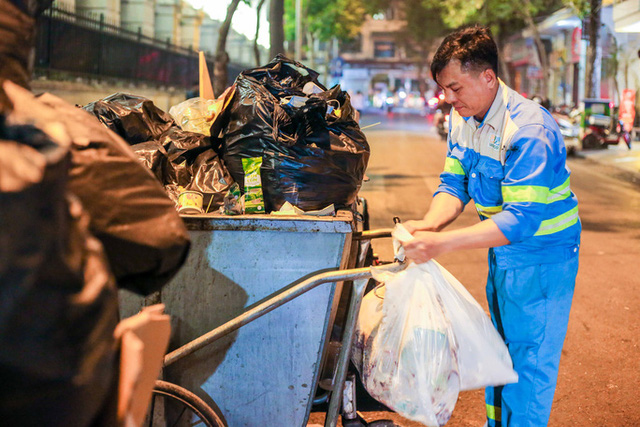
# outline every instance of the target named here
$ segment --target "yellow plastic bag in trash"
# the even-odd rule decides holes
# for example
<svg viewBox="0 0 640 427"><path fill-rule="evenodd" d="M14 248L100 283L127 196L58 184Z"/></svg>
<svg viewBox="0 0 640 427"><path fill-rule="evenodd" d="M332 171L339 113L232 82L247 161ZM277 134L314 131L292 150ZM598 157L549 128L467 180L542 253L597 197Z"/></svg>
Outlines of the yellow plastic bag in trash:
<svg viewBox="0 0 640 427"><path fill-rule="evenodd" d="M169 113L181 128L186 131L194 132L210 136L210 129L214 120L228 105L233 93L234 86L231 86L219 97L215 99L207 99L199 97L192 98L182 102L170 108Z"/></svg>

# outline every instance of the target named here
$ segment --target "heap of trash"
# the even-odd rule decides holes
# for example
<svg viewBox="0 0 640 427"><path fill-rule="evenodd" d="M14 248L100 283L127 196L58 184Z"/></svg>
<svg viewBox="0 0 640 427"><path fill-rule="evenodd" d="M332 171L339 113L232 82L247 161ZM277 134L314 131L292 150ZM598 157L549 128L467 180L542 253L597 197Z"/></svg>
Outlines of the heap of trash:
<svg viewBox="0 0 640 427"><path fill-rule="evenodd" d="M314 211L325 213L340 209L354 209L369 158L370 148L358 124L357 111L352 107L348 94L337 85L329 90L318 81L319 73L280 55L265 66L243 71L229 88L215 100L192 98L171 108L169 115L145 98L120 92L82 107L129 143L141 162L152 171L182 214L205 214L221 212L227 214L286 212L299 213Z"/></svg>

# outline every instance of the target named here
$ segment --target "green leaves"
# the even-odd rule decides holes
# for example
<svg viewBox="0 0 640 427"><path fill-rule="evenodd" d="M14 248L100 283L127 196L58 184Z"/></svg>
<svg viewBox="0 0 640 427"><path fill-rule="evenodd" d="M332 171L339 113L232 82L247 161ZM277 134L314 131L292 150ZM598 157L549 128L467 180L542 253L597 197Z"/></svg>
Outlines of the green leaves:
<svg viewBox="0 0 640 427"><path fill-rule="evenodd" d="M328 41L335 37L341 40L350 40L359 34L367 10L363 0L302 0L303 17L302 21L306 31L312 32L319 41ZM285 36L287 40L295 40L295 0L285 0Z"/></svg>

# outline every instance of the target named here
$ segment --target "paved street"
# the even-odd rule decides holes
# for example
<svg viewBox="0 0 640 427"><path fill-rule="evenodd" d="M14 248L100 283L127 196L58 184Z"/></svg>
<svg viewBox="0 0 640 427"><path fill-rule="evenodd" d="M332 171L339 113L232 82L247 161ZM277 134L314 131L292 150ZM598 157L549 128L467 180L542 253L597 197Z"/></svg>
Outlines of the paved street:
<svg viewBox="0 0 640 427"><path fill-rule="evenodd" d="M587 159L573 158L568 162L572 171L571 187L578 196L583 229L578 279L550 425L555 426L640 426L639 392L640 388L640 221L640 186L620 178L611 166L602 166ZM404 220L420 218L426 210L443 166L446 146L422 119L396 115L393 119L383 116L364 116L362 126L381 121L382 123L365 130L373 150L367 174L369 178L361 193L369 202L372 228L390 227L392 216L399 216ZM462 282L485 309L486 250L474 250L444 255L438 260ZM448 427L482 426L484 422L483 391L462 392ZM400 427L420 426L388 412L365 412L363 414L368 421L391 417ZM461 227L475 223L478 219L474 209L468 208L451 227ZM392 253L390 241L377 241L374 247L381 259L391 259ZM322 424L322 414L312 414L311 422Z"/></svg>

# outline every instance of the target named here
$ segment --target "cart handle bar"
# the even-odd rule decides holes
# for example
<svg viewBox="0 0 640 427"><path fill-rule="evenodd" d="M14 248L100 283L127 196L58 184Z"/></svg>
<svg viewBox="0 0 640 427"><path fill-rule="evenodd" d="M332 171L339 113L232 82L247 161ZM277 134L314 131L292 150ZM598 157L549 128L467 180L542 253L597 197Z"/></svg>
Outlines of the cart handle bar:
<svg viewBox="0 0 640 427"><path fill-rule="evenodd" d="M283 291L236 317L166 355L163 363L165 367L172 364L186 356L215 341L279 307L299 296L324 283L344 281L351 281L372 278L372 270L397 271L402 269L406 266L398 262L379 266L332 271L317 274Z"/></svg>
<svg viewBox="0 0 640 427"><path fill-rule="evenodd" d="M370 230L359 232L353 232L352 239L357 241L368 240L379 238L388 238L392 237L392 228L381 228L383 229Z"/></svg>

